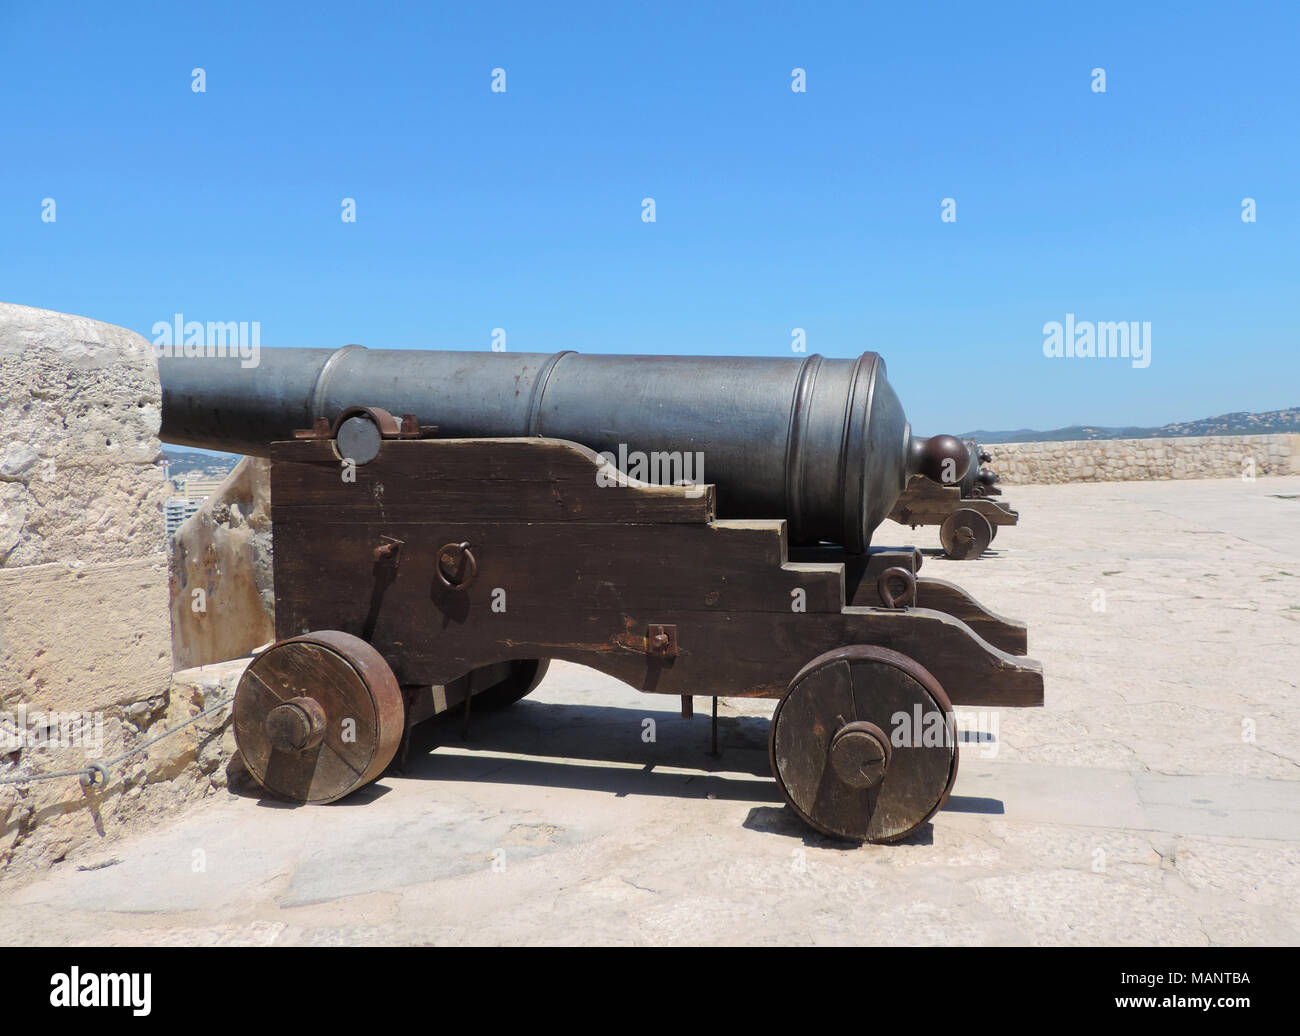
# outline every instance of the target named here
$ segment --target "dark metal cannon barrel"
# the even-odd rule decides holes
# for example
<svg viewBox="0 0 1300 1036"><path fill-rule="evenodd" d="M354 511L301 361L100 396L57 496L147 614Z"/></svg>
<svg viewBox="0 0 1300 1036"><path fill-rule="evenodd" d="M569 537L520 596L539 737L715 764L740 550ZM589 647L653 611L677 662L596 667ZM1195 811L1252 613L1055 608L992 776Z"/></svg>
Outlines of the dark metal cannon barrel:
<svg viewBox="0 0 1300 1036"><path fill-rule="evenodd" d="M716 484L719 517L787 519L792 542L831 541L860 554L913 473L938 477L947 458L964 474L970 454L954 437L914 438L878 354L867 352L854 359L650 356L366 349L349 345L339 349L262 348L255 367L236 356L161 356L162 440L176 444L257 455L322 417L332 422L349 406L374 406L437 426L441 437L542 436L570 440L609 454L701 455L704 467L691 480Z"/></svg>

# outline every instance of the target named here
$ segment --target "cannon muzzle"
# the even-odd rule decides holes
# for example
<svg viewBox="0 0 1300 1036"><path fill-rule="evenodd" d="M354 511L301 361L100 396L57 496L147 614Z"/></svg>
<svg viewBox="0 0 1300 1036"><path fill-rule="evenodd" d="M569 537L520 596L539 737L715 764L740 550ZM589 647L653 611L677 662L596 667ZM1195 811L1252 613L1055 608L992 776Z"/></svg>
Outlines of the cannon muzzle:
<svg viewBox="0 0 1300 1036"><path fill-rule="evenodd" d="M160 358L163 404L161 439L172 444L266 456L271 442L287 440L322 417L331 422L351 406L376 407L438 426L439 437L543 436L574 441L616 459L645 454L691 462L689 482L716 484L719 518L786 518L792 543L829 541L861 554L912 474L936 477L955 469L963 479L974 465L964 443L948 435L914 439L879 355L870 351L853 359L590 355L568 352L537 354L478 351L378 350L351 345L339 349L261 348L254 365L236 355L164 355Z"/></svg>

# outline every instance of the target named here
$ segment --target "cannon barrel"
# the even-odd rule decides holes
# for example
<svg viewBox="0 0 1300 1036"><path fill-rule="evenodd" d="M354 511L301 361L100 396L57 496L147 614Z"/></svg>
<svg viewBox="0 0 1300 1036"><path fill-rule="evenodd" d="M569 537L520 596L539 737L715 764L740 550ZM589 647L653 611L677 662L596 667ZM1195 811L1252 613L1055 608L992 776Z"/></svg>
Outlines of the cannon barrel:
<svg viewBox="0 0 1300 1036"><path fill-rule="evenodd" d="M981 477L981 465L992 458L975 439L967 439L963 442L969 451L969 465L965 470L959 481L960 491L962 499L968 499L975 495L975 486L984 481Z"/></svg>
<svg viewBox="0 0 1300 1036"><path fill-rule="evenodd" d="M914 438L878 354L867 352L854 359L714 357L368 349L350 344L339 349L261 348L254 366L237 355L162 355L159 360L163 404L161 438L173 444L265 456L270 446L322 417L332 422L350 406L372 406L438 426L439 437L543 436L574 441L617 458L636 454L699 455L704 465L690 480L715 484L720 518L786 518L791 542L833 542L856 554L866 550L873 532L914 473L938 479L947 459L965 476L970 455L964 443L950 436Z"/></svg>

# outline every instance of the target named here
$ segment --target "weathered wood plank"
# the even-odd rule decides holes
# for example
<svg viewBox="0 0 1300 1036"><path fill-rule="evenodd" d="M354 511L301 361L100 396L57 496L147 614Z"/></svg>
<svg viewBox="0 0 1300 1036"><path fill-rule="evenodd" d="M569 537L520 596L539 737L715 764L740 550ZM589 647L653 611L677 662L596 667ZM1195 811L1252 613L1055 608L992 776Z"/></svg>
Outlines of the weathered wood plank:
<svg viewBox="0 0 1300 1036"><path fill-rule="evenodd" d="M272 522L277 600L299 600L307 610L323 595L341 596L367 605L381 599L386 610L425 607L435 597L454 595L467 608L501 602L505 608L667 609L697 611L839 612L845 603L843 565L783 563L782 536L776 529L730 529L723 524L674 526L564 523L469 522L453 524L380 522L339 524L322 507L293 522ZM442 587L435 573L436 552L443 544L469 542L478 567L474 583L462 592ZM373 554L383 535L403 542L394 559L377 563ZM291 635L277 622L280 636Z"/></svg>
<svg viewBox="0 0 1300 1036"><path fill-rule="evenodd" d="M802 666L827 650L849 644L872 644L897 650L917 660L937 678L955 704L979 706L1035 706L1043 703L1042 672L1038 662L999 651L951 616L931 610L846 609L842 614L783 615L775 612L597 612L556 608L519 610L491 616L453 610L397 614L374 630L373 641L403 683L446 684L468 670L505 658L559 658L596 668L642 691L676 695L779 697ZM364 622L360 612L341 601L316 606L308 622L355 633ZM645 634L651 621L676 624L680 655L670 660L655 659L645 653Z"/></svg>
<svg viewBox="0 0 1300 1036"><path fill-rule="evenodd" d="M670 523L708 522L716 515L714 486L655 486L619 477L616 470L592 451L575 443L545 439L477 440L385 440L378 459L345 472L356 481L344 481L345 468L330 441L310 440L272 444L272 503L273 521L299 521L303 510L327 505L337 521L363 521L375 509L395 521L525 519L532 522L611 521Z"/></svg>
<svg viewBox="0 0 1300 1036"><path fill-rule="evenodd" d="M935 578L923 577L918 580L918 606L946 613L963 622L989 643L1010 654L1022 656L1027 654L1027 628L1025 624L998 614L987 609L956 584Z"/></svg>

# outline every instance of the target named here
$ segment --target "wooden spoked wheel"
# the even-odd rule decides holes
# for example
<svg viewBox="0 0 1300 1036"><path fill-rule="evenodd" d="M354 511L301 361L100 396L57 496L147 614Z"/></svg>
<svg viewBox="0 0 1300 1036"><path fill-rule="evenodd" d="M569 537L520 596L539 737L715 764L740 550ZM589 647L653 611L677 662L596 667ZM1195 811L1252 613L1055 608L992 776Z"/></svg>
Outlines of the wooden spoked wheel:
<svg viewBox="0 0 1300 1036"><path fill-rule="evenodd" d="M990 528L991 532L990 537L990 544L996 537L999 526L990 522Z"/></svg>
<svg viewBox="0 0 1300 1036"><path fill-rule="evenodd" d="M899 652L876 646L848 646L825 653L808 664L793 678L773 717L770 734L770 754L774 777L790 806L806 822L823 833L848 840L883 843L902 839L926 822L946 801L958 768L952 703L933 676L920 664Z"/></svg>
<svg viewBox="0 0 1300 1036"><path fill-rule="evenodd" d="M949 557L960 561L978 557L987 549L993 538L992 526L986 517L978 511L967 508L959 508L951 513L941 525L940 534L945 553Z"/></svg>
<svg viewBox="0 0 1300 1036"><path fill-rule="evenodd" d="M329 803L375 780L392 761L404 732L405 710L402 694L392 670L376 649L358 637L338 631L322 631L280 641L255 658L246 669L237 688L233 709L236 743L249 770L263 787L278 797L300 803Z"/></svg>

